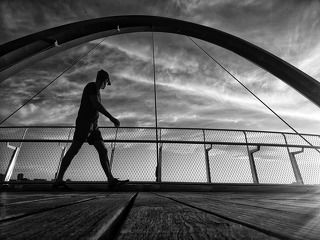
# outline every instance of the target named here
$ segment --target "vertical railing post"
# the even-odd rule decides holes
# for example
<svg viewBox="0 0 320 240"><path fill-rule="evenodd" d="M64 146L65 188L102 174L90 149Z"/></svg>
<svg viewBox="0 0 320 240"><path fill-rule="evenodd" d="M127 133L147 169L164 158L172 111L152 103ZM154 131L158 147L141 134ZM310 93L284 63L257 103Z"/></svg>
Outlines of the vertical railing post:
<svg viewBox="0 0 320 240"><path fill-rule="evenodd" d="M157 97L156 82L156 78L155 53L155 49L154 33L152 29L152 53L153 67L153 71L154 89L154 94L155 114L155 118L156 136L156 150L157 150L156 154L157 159L156 174L156 182L161 182L161 164L159 161L159 149L158 130L158 125L157 106ZM153 29L153 26L152 27Z"/></svg>
<svg viewBox="0 0 320 240"><path fill-rule="evenodd" d="M259 147L258 145L256 149L251 149L250 151L247 138L247 135L245 131L243 131L245 138L246 144L249 160L250 166L253 182L253 183L258 184L259 184L259 181L258 176L254 159L253 153L254 153L260 150L260 145Z"/></svg>
<svg viewBox="0 0 320 240"><path fill-rule="evenodd" d="M68 143L67 141L66 145L61 147L62 151L60 157L59 162L56 173L55 172L55 176L54 179L56 180L58 176L58 174L60 170L62 160L65 154L67 147ZM69 133L67 139L68 141L69 139L71 134L72 128L70 127ZM60 143L59 144L60 146Z"/></svg>
<svg viewBox="0 0 320 240"><path fill-rule="evenodd" d="M159 155L158 163L159 161L158 172L158 178L161 183L162 179L162 154L163 144L164 143L160 142L159 149L159 153L158 157ZM162 133L161 129L159 129L160 133L159 136L161 142Z"/></svg>
<svg viewBox="0 0 320 240"><path fill-rule="evenodd" d="M115 142L111 143L111 150L109 163L110 167L110 170L112 170L113 163L114 159L114 155L115 151L116 143L118 132L118 128L116 128L115 136L114 141Z"/></svg>
<svg viewBox="0 0 320 240"><path fill-rule="evenodd" d="M203 129L204 146L205 156L206 172L207 179L207 183L211 183L211 176L210 167L209 156L209 152L212 148L212 143L210 147L211 148L206 148L206 141L205 130Z"/></svg>
<svg viewBox="0 0 320 240"><path fill-rule="evenodd" d="M16 147L9 144L9 142L7 142L7 147L14 150L11 157L8 167L5 174L5 178L4 180L5 182L9 182L11 178L14 168L16 164L17 159L21 148L22 146L22 142L25 138L25 136L27 132L28 128L26 128L24 132L22 137L22 141L20 143L19 147Z"/></svg>
<svg viewBox="0 0 320 240"><path fill-rule="evenodd" d="M157 150L157 163L155 175L156 175L156 182L160 182L162 181L161 176L162 178L162 149L163 145L164 144L160 143L160 147L158 143L158 138L156 141L157 141L157 146L156 144ZM161 129L159 129L160 131L160 135L159 133L160 137L159 135L160 141L161 141ZM158 128L157 127L156 130L157 132L158 130ZM158 137L158 134L157 135Z"/></svg>
<svg viewBox="0 0 320 240"><path fill-rule="evenodd" d="M296 160L295 155L303 152L304 150L304 148L301 149L301 150L293 152L290 152L285 134L282 134L284 138L286 146L289 156L292 167L296 181L296 183L300 184L304 184L299 168L299 167Z"/></svg>

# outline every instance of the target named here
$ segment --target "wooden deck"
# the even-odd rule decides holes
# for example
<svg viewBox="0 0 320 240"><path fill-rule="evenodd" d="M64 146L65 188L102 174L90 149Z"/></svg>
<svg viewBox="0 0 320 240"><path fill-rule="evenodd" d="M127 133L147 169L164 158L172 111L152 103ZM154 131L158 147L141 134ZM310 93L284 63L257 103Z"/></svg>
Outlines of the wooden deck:
<svg viewBox="0 0 320 240"><path fill-rule="evenodd" d="M140 239L316 239L320 239L320 194L316 192L311 193L283 192L231 192L126 192L27 192L1 192L0 213L0 239Z"/></svg>

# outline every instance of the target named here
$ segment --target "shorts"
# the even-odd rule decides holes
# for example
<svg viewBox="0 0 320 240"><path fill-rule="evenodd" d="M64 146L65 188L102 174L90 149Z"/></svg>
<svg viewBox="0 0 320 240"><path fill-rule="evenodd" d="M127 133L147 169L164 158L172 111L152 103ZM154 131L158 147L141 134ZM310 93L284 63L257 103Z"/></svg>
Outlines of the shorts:
<svg viewBox="0 0 320 240"><path fill-rule="evenodd" d="M76 124L73 140L80 142L86 142L86 141L90 144L88 145L92 145L97 141L103 141L103 139L101 133L98 128L96 122L92 123L79 123L77 122Z"/></svg>

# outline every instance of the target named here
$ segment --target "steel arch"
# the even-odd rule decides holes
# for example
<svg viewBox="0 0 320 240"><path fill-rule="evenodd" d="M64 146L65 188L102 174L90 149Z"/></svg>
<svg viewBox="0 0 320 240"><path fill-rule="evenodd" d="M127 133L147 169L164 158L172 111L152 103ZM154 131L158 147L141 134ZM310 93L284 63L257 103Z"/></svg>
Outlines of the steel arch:
<svg viewBox="0 0 320 240"><path fill-rule="evenodd" d="M155 16L133 15L127 15L123 16L117 16L100 18L82 21L60 26L29 35L4 44L0 46L0 82L29 65L35 62L72 47L88 41L103 37L120 34L136 32L160 32L180 34L200 39L229 50L243 57L264 69L277 77L287 84L295 89L315 104L320 107L320 83L305 73L283 60L269 52L253 44L242 39L222 31L205 26L193 23L175 19ZM60 47L55 47L56 40Z"/></svg>

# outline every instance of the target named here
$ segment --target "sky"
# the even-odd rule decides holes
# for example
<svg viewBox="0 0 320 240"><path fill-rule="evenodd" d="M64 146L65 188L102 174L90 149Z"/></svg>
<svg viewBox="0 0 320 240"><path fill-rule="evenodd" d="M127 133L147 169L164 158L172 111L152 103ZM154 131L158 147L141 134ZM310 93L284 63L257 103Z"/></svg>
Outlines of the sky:
<svg viewBox="0 0 320 240"><path fill-rule="evenodd" d="M125 1L103 0L73 0L55 1L35 0L23 1L14 0L8 1L0 0L0 44L43 30L65 24L93 18L122 15L148 15L168 17L188 21L218 29L246 40L274 54L319 81L320 77L320 10L320 2L309 0L270 0L266 1L240 0L129 0ZM101 67L110 73L112 85L101 92L103 104L109 112L120 120L121 126L134 127L155 127L155 111L153 85L152 42L152 34L144 32L107 37L94 51L87 55L88 51L99 43L99 39L80 45L39 62L15 74L0 84L0 120L7 116L67 68L77 58L86 55L81 61L55 81L52 85L3 124L3 126L60 125L74 126L83 88L88 83L95 80L96 73ZM173 127L286 131L292 131L252 96L185 36L165 33L154 33L157 98L158 127ZM227 50L200 40L193 39L199 44L293 127L301 133L320 134L320 109L308 100L274 76L238 55ZM100 115L99 126L112 126L111 121ZM147 179L153 179L154 162L150 165ZM230 150L217 149L211 154L217 156ZM191 158L203 154L203 147L197 152L189 153ZM179 169L178 162L172 167L168 161L166 169ZM195 176L194 181L204 181L186 170L185 175ZM139 155L145 147L141 147L130 153ZM176 158L172 147L168 151L172 159ZM151 156L155 158L154 153L147 151L145 159ZM230 151L240 159L239 150ZM232 166L217 164L226 170ZM126 172L118 172L122 176L126 177ZM181 153L175 162L182 160ZM251 181L249 174L245 181ZM129 149L127 145L123 145L123 149ZM193 165L184 169L194 169ZM287 162L286 170L291 167ZM248 169L247 162L243 168ZM136 176L134 169L131 175ZM122 164L119 169L124 171ZM268 155L267 149L263 154Z"/></svg>
<svg viewBox="0 0 320 240"><path fill-rule="evenodd" d="M171 17L204 25L221 30L239 37L267 50L288 62L316 79L320 79L320 71L318 67L320 60L320 44L318 40L320 35L320 3L316 1L254 1L250 0L238 1L225 0L209 1L180 1L176 0L146 1L42 1L38 0L24 1L2 1L0 3L0 44L49 28L86 19L118 15L137 14ZM155 33L155 53L157 92L158 124L163 127L191 127L291 131L283 123L256 100L222 69L214 63L185 36L163 33ZM89 81L94 81L96 73L101 67L111 73L112 86L102 92L103 103L108 110L121 121L121 126L155 126L154 111L152 50L151 33L133 33L106 38L97 49L72 68L39 96L8 120L4 125L74 125L83 88ZM277 78L236 54L211 44L194 39L250 89L289 123L300 132L309 133L320 133L319 121L320 109ZM87 53L100 40L96 40L73 48L37 63L12 76L1 84L1 103L0 118L4 118L64 70L74 59ZM105 117L100 116L100 125L107 126L113 125Z"/></svg>

